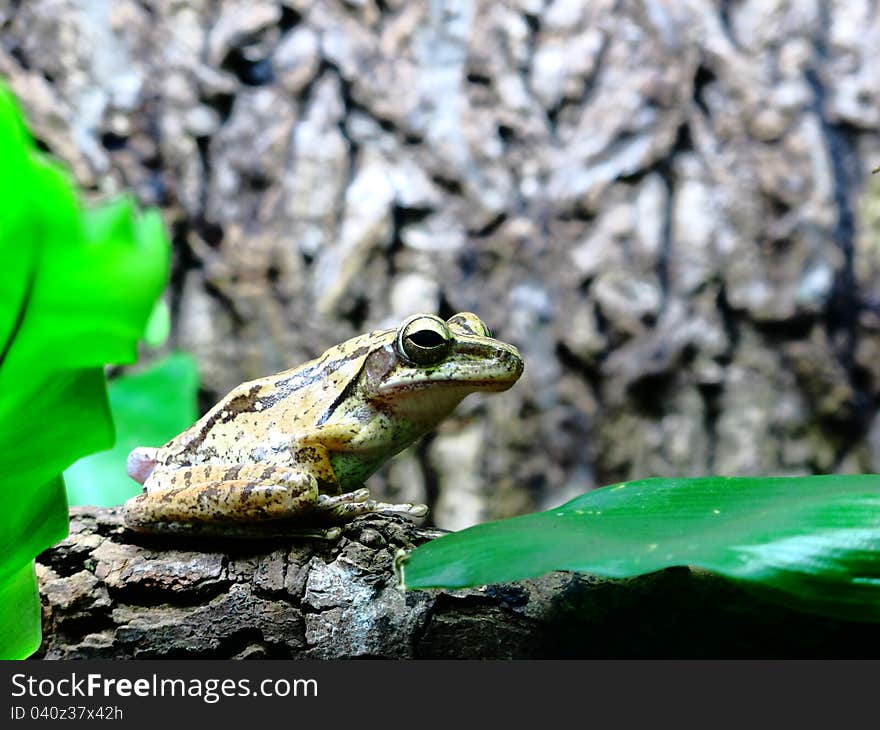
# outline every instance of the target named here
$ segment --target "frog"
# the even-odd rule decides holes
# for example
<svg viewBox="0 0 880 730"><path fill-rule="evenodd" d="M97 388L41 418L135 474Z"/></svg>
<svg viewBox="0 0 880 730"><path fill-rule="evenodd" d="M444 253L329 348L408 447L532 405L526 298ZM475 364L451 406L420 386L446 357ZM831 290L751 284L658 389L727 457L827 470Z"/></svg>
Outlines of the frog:
<svg viewBox="0 0 880 730"><path fill-rule="evenodd" d="M469 393L506 391L523 373L524 363L516 347L493 337L485 323L473 312L460 312L446 319L426 313L409 316L397 327L371 331L338 344L303 365L238 385L190 427L160 447L136 447L127 458L127 473L144 488L121 507L125 526L134 532L217 537L277 537L299 535L332 539L341 535L342 527L356 517L376 513L395 513L414 520L425 516L429 508L422 504L395 504L374 500L363 482L386 462L439 425Z"/></svg>

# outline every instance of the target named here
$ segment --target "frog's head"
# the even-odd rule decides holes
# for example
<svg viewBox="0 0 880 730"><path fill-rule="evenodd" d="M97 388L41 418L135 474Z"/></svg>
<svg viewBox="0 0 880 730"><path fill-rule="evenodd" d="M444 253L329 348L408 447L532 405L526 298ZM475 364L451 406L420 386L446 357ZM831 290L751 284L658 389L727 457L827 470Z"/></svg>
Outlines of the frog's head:
<svg viewBox="0 0 880 730"><path fill-rule="evenodd" d="M492 337L488 327L473 313L458 313L445 322L439 317L428 314L418 314L406 319L397 330L388 331L386 343L371 352L366 361L361 384L367 397L389 404L392 409L413 417L419 412L428 417L441 418L453 409L464 396L472 392L502 391L511 387L523 372L523 361L516 348Z"/></svg>

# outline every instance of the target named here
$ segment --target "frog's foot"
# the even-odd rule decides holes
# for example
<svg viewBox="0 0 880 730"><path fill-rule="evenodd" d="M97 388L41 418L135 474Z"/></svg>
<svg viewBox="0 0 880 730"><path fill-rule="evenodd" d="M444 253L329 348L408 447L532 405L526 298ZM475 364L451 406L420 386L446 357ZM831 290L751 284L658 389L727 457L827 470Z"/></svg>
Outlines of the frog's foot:
<svg viewBox="0 0 880 730"><path fill-rule="evenodd" d="M322 512L330 521L347 521L359 516L372 513L389 512L399 514L413 518L419 518L427 515L428 509L427 505L404 503L396 504L383 502L370 499L370 493L368 489L362 488L351 492L333 496L319 495L314 507L315 511Z"/></svg>

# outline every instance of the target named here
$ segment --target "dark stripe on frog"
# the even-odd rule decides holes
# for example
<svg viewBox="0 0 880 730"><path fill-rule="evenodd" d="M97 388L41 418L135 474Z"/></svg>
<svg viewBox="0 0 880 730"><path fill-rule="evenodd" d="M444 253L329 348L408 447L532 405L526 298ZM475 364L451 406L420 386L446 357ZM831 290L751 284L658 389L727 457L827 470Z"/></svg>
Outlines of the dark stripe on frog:
<svg viewBox="0 0 880 730"><path fill-rule="evenodd" d="M247 393L237 396L225 404L224 408L212 420L212 426L214 422L224 423L234 419L237 414L245 412L250 412L254 410L254 406L258 399L255 395L261 390L260 386L252 386Z"/></svg>
<svg viewBox="0 0 880 730"><path fill-rule="evenodd" d="M359 358L370 350L370 346L360 346L344 357L328 362L321 360L305 370L297 371L287 378L277 382L273 391L265 394L260 399L263 411L270 408L302 388L307 387L325 378L327 373L339 369L340 365L352 360Z"/></svg>
<svg viewBox="0 0 880 730"><path fill-rule="evenodd" d="M333 414L337 407L349 397L357 387L365 367L369 358L364 359L358 371L353 377L349 378L348 382L323 414L317 422L318 426L325 424ZM353 357L358 357L369 348L363 347L352 353L349 359Z"/></svg>
<svg viewBox="0 0 880 730"><path fill-rule="evenodd" d="M191 453L199 449L206 439L209 432L216 424L228 422L241 413L256 411L255 404L259 401L262 405L262 410L274 404L284 396L275 393L267 398L257 396L263 386L255 385L249 389L247 393L235 397L203 424L195 438L186 445L186 450Z"/></svg>
<svg viewBox="0 0 880 730"><path fill-rule="evenodd" d="M208 434L215 424L232 420L237 414L257 411L255 406L258 401L261 405L260 411L264 411L276 405L298 390L313 384L325 377L327 371L337 369L339 364L359 357L369 350L369 346L362 346L351 352L347 356L328 363L321 359L305 370L297 371L287 378L277 382L273 391L257 396L263 386L257 385L250 388L248 392L232 399L203 425L194 439L186 445L186 451L191 452L198 450L206 439ZM339 402L339 398L331 406L332 410Z"/></svg>
<svg viewBox="0 0 880 730"><path fill-rule="evenodd" d="M265 394L259 399L262 405L262 411L270 408L294 393L298 390L313 384L323 376L324 368L324 363L318 363L305 370L297 372L285 379L278 381L275 385L273 390Z"/></svg>

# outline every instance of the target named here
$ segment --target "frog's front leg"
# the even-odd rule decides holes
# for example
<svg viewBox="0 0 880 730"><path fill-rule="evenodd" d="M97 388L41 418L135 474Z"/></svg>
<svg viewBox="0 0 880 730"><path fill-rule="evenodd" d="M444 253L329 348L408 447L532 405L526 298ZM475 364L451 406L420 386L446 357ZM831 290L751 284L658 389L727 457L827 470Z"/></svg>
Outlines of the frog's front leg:
<svg viewBox="0 0 880 730"><path fill-rule="evenodd" d="M378 512L393 512L415 518L424 517L428 511L427 505L406 503L393 504L369 499L369 489L362 488L346 493L340 493L342 488L333 469L328 444L338 452L354 450L353 437L364 432L351 425L343 423L313 428L309 434L301 435L291 443L291 450L295 463L304 467L317 478L320 494L314 509L324 514L329 521L341 523L360 515Z"/></svg>
<svg viewBox="0 0 880 730"><path fill-rule="evenodd" d="M309 518L318 502L318 483L312 475L292 468L259 464L203 465L180 467L156 467L145 484L145 492L127 501L122 509L126 525L135 531L158 533L178 533L225 536L231 535L260 537L278 535L305 535L329 538L338 537L339 529L312 528Z"/></svg>

